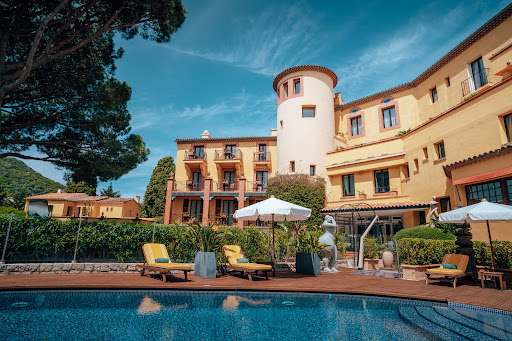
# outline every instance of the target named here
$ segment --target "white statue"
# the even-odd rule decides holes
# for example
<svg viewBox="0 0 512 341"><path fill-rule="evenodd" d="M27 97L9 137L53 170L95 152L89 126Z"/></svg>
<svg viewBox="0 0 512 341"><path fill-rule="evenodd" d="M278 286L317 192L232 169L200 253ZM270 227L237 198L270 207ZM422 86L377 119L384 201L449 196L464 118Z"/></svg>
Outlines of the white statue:
<svg viewBox="0 0 512 341"><path fill-rule="evenodd" d="M337 259L337 248L335 243L334 230L337 226L335 221L333 217L327 215L323 223L322 222L322 227L325 233L319 238L319 243L328 245L322 250L322 260L324 264L324 271L329 272L340 272L335 268L335 264Z"/></svg>

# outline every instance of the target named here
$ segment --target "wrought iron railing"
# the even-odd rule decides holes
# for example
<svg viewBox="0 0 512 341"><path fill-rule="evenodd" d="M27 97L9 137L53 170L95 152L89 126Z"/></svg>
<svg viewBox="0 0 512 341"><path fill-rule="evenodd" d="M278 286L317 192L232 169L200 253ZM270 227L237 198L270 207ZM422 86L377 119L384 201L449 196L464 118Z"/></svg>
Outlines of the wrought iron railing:
<svg viewBox="0 0 512 341"><path fill-rule="evenodd" d="M204 181L194 183L193 181L176 181L174 184L174 191L179 192L203 191L204 189Z"/></svg>
<svg viewBox="0 0 512 341"><path fill-rule="evenodd" d="M266 192L267 184L261 181L251 182L253 181L247 181L247 189L246 187L247 192Z"/></svg>
<svg viewBox="0 0 512 341"><path fill-rule="evenodd" d="M464 97L473 91L474 91L483 86L489 83L489 68L484 68L486 69L483 69L479 72L473 75L461 83L463 96Z"/></svg>
<svg viewBox="0 0 512 341"><path fill-rule="evenodd" d="M218 186L213 186L213 188L215 188L219 191L234 191L238 190L238 181L231 183L228 181L219 181L221 182L216 182L214 183Z"/></svg>
<svg viewBox="0 0 512 341"><path fill-rule="evenodd" d="M186 152L184 161L185 160L201 160L206 161L207 157L207 153L205 152L204 152L201 154L196 154L195 151L191 150L191 151Z"/></svg>
<svg viewBox="0 0 512 341"><path fill-rule="evenodd" d="M241 160L243 155L241 151L237 149L235 152L231 152L231 151L227 149L222 149L224 150L215 150L215 153L214 160Z"/></svg>
<svg viewBox="0 0 512 341"><path fill-rule="evenodd" d="M271 156L270 152L269 152L257 151L259 152L254 152L254 156L253 161L256 162L260 162L271 161Z"/></svg>

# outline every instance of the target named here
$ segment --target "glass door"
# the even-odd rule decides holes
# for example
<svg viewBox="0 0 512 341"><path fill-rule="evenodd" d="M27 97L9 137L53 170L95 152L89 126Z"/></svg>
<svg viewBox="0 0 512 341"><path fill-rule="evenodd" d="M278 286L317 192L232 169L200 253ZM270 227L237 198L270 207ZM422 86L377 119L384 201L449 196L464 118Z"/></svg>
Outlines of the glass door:
<svg viewBox="0 0 512 341"><path fill-rule="evenodd" d="M202 212L202 200L191 200L191 204L190 213L191 218L195 218L196 221L201 222Z"/></svg>
<svg viewBox="0 0 512 341"><path fill-rule="evenodd" d="M223 190L226 191L232 190L236 189L232 186L235 182L235 172L233 171L225 171L224 173Z"/></svg>
<svg viewBox="0 0 512 341"><path fill-rule="evenodd" d="M267 157L266 152L266 144L260 144L259 147L259 156L258 161L267 161L266 158Z"/></svg>
<svg viewBox="0 0 512 341"><path fill-rule="evenodd" d="M193 179L192 183L193 185L193 189L191 190L201 191L202 189L201 187L202 183L202 179L201 172L193 172Z"/></svg>
<svg viewBox="0 0 512 341"><path fill-rule="evenodd" d="M474 81L475 89L477 89L486 84L487 84L487 82L484 67L482 58L478 58L478 59L471 63L471 67L473 79Z"/></svg>
<svg viewBox="0 0 512 341"><path fill-rule="evenodd" d="M227 222L225 223L229 226L233 225L233 221L234 207L235 201L233 200L224 200L223 203L223 212L226 216L227 218Z"/></svg>

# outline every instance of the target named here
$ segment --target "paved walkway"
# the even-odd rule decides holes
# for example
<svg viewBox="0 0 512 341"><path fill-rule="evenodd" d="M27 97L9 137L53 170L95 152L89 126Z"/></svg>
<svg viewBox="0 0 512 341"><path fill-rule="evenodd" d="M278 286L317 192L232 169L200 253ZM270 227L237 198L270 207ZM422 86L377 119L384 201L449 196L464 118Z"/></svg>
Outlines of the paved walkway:
<svg viewBox="0 0 512 341"><path fill-rule="evenodd" d="M483 306L512 312L512 289L502 291L494 288L480 288L479 284L474 284L470 281L461 281L455 290L449 283L435 283L427 285L423 282L415 282L398 279L382 278L358 275L351 269L343 269L337 274L323 274L317 277L297 274L289 272L276 274L278 277L267 280L256 278L252 281L237 275L226 275L213 279L204 279L189 275L189 281L184 282L183 275L179 274L169 282L165 283L157 276L151 277L146 275L142 277L137 274L68 274L42 275L12 275L0 276L0 290L39 290L62 289L165 289L204 290L247 290L316 292L358 294L373 295L445 302L452 302Z"/></svg>

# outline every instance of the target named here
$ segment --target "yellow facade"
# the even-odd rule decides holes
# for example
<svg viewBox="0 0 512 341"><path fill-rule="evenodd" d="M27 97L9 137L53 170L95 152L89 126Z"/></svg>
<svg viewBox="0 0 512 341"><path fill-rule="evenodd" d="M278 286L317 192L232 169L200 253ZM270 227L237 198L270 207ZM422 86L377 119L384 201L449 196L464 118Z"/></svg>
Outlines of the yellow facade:
<svg viewBox="0 0 512 341"><path fill-rule="evenodd" d="M180 139L176 140L178 148L176 162L176 169L168 184L164 222L169 223L174 221L187 222L197 220L205 223L209 221L229 225L234 224L232 216L235 210L265 199L267 179L275 175L277 160L277 145L275 136L253 137L212 138L206 130L202 137L197 139Z"/></svg>
<svg viewBox="0 0 512 341"><path fill-rule="evenodd" d="M494 18L482 28L413 81L392 89L335 107L335 122L338 135L345 139L344 145L326 154L328 175L332 190L325 212L333 212L335 208L347 203L366 202L370 204L402 201L429 203L434 195L439 203L442 198L444 210L467 205L485 197L490 201L512 204L512 163L511 126L504 121L511 118L512 110L512 20L509 7L507 16L501 23ZM389 177L389 187L379 193L376 170L387 169ZM403 216L404 228L419 225L418 216L409 212ZM346 195L342 179L353 174L354 195ZM498 227L496 232L501 240L512 240L512 228ZM480 224L475 224L473 232L476 240L489 240ZM395 122L390 118L386 128L384 123L386 113L383 108L393 107L395 111ZM501 196L490 191L489 186L500 186Z"/></svg>

